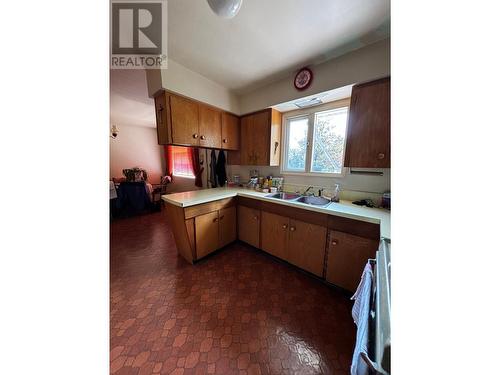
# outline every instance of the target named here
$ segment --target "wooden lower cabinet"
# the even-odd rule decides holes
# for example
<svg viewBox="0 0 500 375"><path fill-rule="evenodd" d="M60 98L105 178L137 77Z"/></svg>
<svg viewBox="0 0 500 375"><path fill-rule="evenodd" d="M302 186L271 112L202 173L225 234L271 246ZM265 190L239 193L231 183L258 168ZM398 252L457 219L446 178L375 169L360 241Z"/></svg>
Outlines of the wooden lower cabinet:
<svg viewBox="0 0 500 375"><path fill-rule="evenodd" d="M287 249L288 241L289 218L264 211L261 212L261 237L261 249L275 256L288 261L288 253Z"/></svg>
<svg viewBox="0 0 500 375"><path fill-rule="evenodd" d="M219 210L219 247L223 247L236 240L237 236L236 221L237 221L236 214L236 206L229 207Z"/></svg>
<svg viewBox="0 0 500 375"><path fill-rule="evenodd" d="M375 257L379 242L378 240L364 238L350 234L333 230L330 233L328 248L328 257L326 273L326 280L349 291L354 292L359 284L363 270L368 260Z"/></svg>
<svg viewBox="0 0 500 375"><path fill-rule="evenodd" d="M196 251L197 259L201 258L205 256L219 248L219 218L218 211L212 212L195 217L195 227Z"/></svg>
<svg viewBox="0 0 500 375"><path fill-rule="evenodd" d="M260 245L260 210L255 209L240 205L238 208L238 237L240 240L258 248Z"/></svg>
<svg viewBox="0 0 500 375"><path fill-rule="evenodd" d="M288 254L287 260L291 263L322 278L323 276L327 230L325 227L296 220L290 218L289 231Z"/></svg>

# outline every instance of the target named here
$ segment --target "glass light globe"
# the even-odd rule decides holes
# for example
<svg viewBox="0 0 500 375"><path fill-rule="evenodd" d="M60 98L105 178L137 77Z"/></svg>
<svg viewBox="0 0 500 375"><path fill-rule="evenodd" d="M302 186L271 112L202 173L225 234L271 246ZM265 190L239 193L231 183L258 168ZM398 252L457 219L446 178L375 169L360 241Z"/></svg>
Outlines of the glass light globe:
<svg viewBox="0 0 500 375"><path fill-rule="evenodd" d="M208 3L213 12L219 16L229 19L236 16L240 9L242 4L242 0L207 0Z"/></svg>

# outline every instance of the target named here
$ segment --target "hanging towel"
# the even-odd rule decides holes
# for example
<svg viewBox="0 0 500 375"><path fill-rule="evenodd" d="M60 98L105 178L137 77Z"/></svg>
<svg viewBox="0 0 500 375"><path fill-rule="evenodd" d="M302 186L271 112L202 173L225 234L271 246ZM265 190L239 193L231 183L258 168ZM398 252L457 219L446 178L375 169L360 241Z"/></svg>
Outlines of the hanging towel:
<svg viewBox="0 0 500 375"><path fill-rule="evenodd" d="M364 269L360 283L355 293L350 300L355 300L352 312L353 319L357 327L356 343L351 366L351 375L368 375L369 371L367 365L361 356L361 353L367 353L368 349L368 330L370 307L370 301L373 276L373 272L371 264L367 263Z"/></svg>
<svg viewBox="0 0 500 375"><path fill-rule="evenodd" d="M226 180L227 182L226 167L226 163L225 154L223 150L220 150L218 156L216 166L216 172L218 184L220 186L225 186Z"/></svg>
<svg viewBox="0 0 500 375"><path fill-rule="evenodd" d="M215 150L212 150L211 153L210 165L210 169L209 180L212 188L216 188L217 187L216 168L216 163L217 163L216 159L216 155Z"/></svg>

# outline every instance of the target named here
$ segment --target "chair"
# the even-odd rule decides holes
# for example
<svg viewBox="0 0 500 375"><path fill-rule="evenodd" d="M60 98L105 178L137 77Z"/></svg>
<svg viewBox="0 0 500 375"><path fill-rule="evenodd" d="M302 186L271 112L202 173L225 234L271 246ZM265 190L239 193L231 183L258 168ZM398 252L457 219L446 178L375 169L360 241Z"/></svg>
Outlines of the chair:
<svg viewBox="0 0 500 375"><path fill-rule="evenodd" d="M153 203L149 195L146 185L147 184L143 181L134 182L127 181L121 182L117 190L118 197L116 201L116 206L119 216L130 216L152 211L153 207Z"/></svg>

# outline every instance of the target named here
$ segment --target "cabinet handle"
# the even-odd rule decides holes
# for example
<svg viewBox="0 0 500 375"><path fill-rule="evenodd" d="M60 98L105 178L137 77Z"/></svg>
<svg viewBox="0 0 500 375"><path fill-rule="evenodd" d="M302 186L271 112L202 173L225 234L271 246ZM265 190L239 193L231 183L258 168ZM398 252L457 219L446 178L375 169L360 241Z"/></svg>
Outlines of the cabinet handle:
<svg viewBox="0 0 500 375"><path fill-rule="evenodd" d="M221 217L220 215L220 220L223 220L224 219L224 215L222 215Z"/></svg>
<svg viewBox="0 0 500 375"><path fill-rule="evenodd" d="M258 216L254 216L254 218L253 216L254 220L258 220Z"/></svg>
<svg viewBox="0 0 500 375"><path fill-rule="evenodd" d="M162 119L162 115L163 107L160 105L158 109L158 121L160 125L163 125Z"/></svg>
<svg viewBox="0 0 500 375"><path fill-rule="evenodd" d="M200 138L201 140L205 140L206 138L203 134Z"/></svg>
<svg viewBox="0 0 500 375"><path fill-rule="evenodd" d="M213 221L214 223L218 221L218 218L214 218Z"/></svg>
<svg viewBox="0 0 500 375"><path fill-rule="evenodd" d="M286 230L288 226L285 224L284 225L283 223L282 228Z"/></svg>
<svg viewBox="0 0 500 375"><path fill-rule="evenodd" d="M385 158L385 154L383 153L379 153L377 157L378 157L379 160L381 160Z"/></svg>
<svg viewBox="0 0 500 375"><path fill-rule="evenodd" d="M198 138L198 134L194 133L196 134L193 134L193 137L194 139Z"/></svg>
<svg viewBox="0 0 500 375"><path fill-rule="evenodd" d="M292 226L291 228L290 226L290 231L292 231L292 232L296 230L296 228Z"/></svg>
<svg viewBox="0 0 500 375"><path fill-rule="evenodd" d="M339 243L338 242L337 240L332 240L332 245L335 246Z"/></svg>
<svg viewBox="0 0 500 375"><path fill-rule="evenodd" d="M228 143L228 140L227 139L223 139L223 143Z"/></svg>

